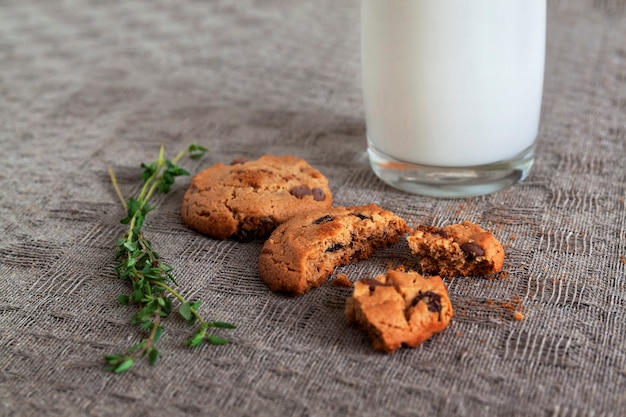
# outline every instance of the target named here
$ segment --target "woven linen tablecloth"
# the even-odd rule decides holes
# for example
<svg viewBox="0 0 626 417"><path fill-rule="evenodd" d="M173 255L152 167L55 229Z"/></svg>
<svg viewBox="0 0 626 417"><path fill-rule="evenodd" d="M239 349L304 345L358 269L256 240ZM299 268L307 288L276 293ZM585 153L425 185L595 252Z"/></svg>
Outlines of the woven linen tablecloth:
<svg viewBox="0 0 626 417"><path fill-rule="evenodd" d="M549 0L545 94L536 163L528 179L504 191L475 199L432 199L401 193L381 183L368 166L359 69L359 2L343 0L292 1L226 0L0 0L0 411L1 416L620 416L626 414L626 0ZM210 149L204 159L180 163L193 174L210 165L240 157L291 154L305 159L329 178L336 205L378 204L416 224L444 225L468 219L492 230L506 247L505 274L498 278L454 278L445 280L456 312L447 330L415 349L402 349L390 355L374 352L366 335L345 322L344 305L352 289L328 283L306 295L291 297L272 293L259 278L256 263L263 242L216 241L187 229L179 218L179 207L190 177L181 177L168 194L158 196L143 230L172 268L180 290L188 298L205 300L199 310L205 317L237 324L237 329L219 331L231 344L190 349L183 345L190 328L176 313L167 319L160 344L161 358L155 367L141 362L124 374L107 372L102 355L121 352L145 334L129 321L136 308L117 304L117 295L130 292L128 284L115 276L115 242L125 231L123 210L106 171L112 166L125 196L140 190L140 163L155 159L162 144L170 157L194 141ZM336 269L354 280L383 272L390 260L410 260L407 243L400 243L365 261ZM513 311L523 314L523 320L514 320Z"/></svg>

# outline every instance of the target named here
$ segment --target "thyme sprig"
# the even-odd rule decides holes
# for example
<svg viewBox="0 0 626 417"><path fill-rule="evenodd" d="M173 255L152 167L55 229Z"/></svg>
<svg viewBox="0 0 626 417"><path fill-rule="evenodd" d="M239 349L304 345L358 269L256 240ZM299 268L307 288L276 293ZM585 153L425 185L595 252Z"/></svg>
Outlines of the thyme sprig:
<svg viewBox="0 0 626 417"><path fill-rule="evenodd" d="M174 289L177 284L172 274L172 267L164 262L153 248L152 244L144 235L142 230L147 214L156 207L148 204L151 197L157 192L167 193L178 176L190 174L177 163L186 155L193 159L201 158L208 149L194 143L171 160L165 158L164 148L161 147L158 159L149 164L142 163L143 172L141 177L144 183L138 195L127 200L123 196L113 170L109 168L112 184L126 212L126 216L120 222L128 226L127 232L116 242L115 258L121 262L114 269L119 278L129 281L132 286L132 293L118 296L117 301L122 305L135 304L139 309L132 317L131 322L147 332L146 336L123 353L103 356L109 370L119 373L129 370L138 359L147 358L149 364L154 365L161 354L156 346L164 330L162 320L168 317L173 310L174 302L178 303L178 314L191 325L196 325L194 335L184 342L187 346L193 347L198 346L205 342L216 345L228 344L227 339L209 333L210 328L234 329L234 325L225 322L205 320L198 311L203 300L191 302Z"/></svg>

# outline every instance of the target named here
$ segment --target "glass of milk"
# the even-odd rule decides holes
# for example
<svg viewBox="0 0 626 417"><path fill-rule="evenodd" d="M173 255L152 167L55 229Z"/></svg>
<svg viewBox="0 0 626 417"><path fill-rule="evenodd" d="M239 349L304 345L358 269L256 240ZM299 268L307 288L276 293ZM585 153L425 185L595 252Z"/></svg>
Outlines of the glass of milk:
<svg viewBox="0 0 626 417"><path fill-rule="evenodd" d="M491 193L522 180L527 176L534 160L534 150L539 127L544 75L546 32L546 0L361 0L361 60L369 159L374 172L385 182L399 189L418 194L441 197L464 197Z"/></svg>

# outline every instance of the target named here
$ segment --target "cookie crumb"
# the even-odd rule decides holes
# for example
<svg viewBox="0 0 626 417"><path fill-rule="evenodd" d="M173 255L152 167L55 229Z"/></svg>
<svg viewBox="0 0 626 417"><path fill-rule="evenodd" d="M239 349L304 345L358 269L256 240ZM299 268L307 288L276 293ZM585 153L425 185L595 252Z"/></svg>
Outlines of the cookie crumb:
<svg viewBox="0 0 626 417"><path fill-rule="evenodd" d="M336 278L332 281L333 285L341 287L351 288L353 287L353 283L352 282L346 274L340 273L341 274L337 274Z"/></svg>
<svg viewBox="0 0 626 417"><path fill-rule="evenodd" d="M521 312L517 311L515 311L513 315L513 319L516 321L522 321L525 317Z"/></svg>

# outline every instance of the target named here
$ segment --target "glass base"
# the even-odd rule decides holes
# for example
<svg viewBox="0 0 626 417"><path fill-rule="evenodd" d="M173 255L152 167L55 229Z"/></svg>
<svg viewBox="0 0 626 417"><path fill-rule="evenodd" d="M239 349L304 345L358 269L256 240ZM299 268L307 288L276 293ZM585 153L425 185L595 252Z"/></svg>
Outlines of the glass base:
<svg viewBox="0 0 626 417"><path fill-rule="evenodd" d="M433 197L454 198L478 196L493 193L523 180L527 177L534 162L534 145L524 151L512 159L491 164L466 167L443 167L419 165L397 160L373 148L370 143L368 153L371 167L379 178L393 187L410 193Z"/></svg>

